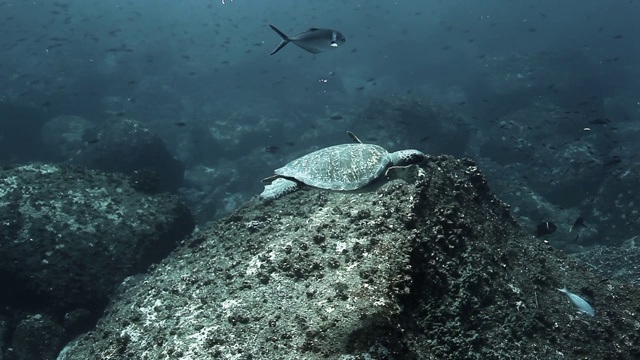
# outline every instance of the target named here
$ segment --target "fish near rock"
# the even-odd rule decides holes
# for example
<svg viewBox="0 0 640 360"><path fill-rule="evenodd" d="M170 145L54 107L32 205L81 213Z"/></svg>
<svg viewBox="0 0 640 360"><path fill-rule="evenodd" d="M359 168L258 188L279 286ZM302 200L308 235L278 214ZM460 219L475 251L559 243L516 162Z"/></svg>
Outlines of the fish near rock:
<svg viewBox="0 0 640 360"><path fill-rule="evenodd" d="M584 313L593 317L595 317L595 313L593 309L588 302L583 299L579 296L568 291L566 287L557 290L566 294L573 303L578 309L578 311Z"/></svg>
<svg viewBox="0 0 640 360"><path fill-rule="evenodd" d="M311 28L308 30L292 37L289 37L273 25L269 25L282 39L279 45L274 49L270 55L272 55L276 53L289 43L292 43L305 50L313 54L323 52L334 49L345 42L346 40L343 34L338 31L330 29L325 29Z"/></svg>
<svg viewBox="0 0 640 360"><path fill-rule="evenodd" d="M587 227L582 216L578 216L574 222L573 225L570 226L569 231L570 232L574 229L576 229L580 227L587 228Z"/></svg>
<svg viewBox="0 0 640 360"><path fill-rule="evenodd" d="M555 232L557 228L557 227L554 223L546 221L543 222L537 225L535 235L536 233L536 237L539 237L549 235Z"/></svg>

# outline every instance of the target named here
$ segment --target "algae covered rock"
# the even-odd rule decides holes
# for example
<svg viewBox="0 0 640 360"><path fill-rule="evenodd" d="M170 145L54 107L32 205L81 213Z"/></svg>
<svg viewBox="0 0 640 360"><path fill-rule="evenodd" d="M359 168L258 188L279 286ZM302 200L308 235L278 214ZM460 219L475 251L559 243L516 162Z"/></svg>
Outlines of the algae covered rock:
<svg viewBox="0 0 640 360"><path fill-rule="evenodd" d="M631 359L640 355L638 328L638 291L600 277L523 232L509 214L509 207L494 197L479 169L471 161L429 156L420 164L395 173L396 178L380 181L353 194L307 187L272 202L253 201L243 206L231 216L200 232L137 283L126 283L96 329L72 341L61 354L59 359L98 358L103 354L122 359L502 359L559 359L598 358ZM557 289L566 286L591 304L598 315L584 319Z"/></svg>
<svg viewBox="0 0 640 360"><path fill-rule="evenodd" d="M173 250L179 241L193 230L194 222L188 209L177 197L168 194L149 195L134 191L127 177L68 166L34 164L0 170L0 250L0 284L4 290L2 300L17 308L40 309L61 319L64 314L78 308L90 309L94 314L101 312L114 288L127 276L143 271Z"/></svg>

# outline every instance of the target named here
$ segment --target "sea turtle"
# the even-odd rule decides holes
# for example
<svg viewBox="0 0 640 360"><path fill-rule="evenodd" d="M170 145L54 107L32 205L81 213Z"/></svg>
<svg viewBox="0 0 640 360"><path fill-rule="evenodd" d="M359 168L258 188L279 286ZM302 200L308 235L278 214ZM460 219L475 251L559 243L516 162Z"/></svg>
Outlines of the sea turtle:
<svg viewBox="0 0 640 360"><path fill-rule="evenodd" d="M261 181L269 183L259 197L268 200L276 199L299 188L300 183L323 189L336 190L354 190L363 187L379 177L391 167L415 164L421 162L426 156L418 150L403 150L391 153L380 146L373 144L363 144L353 133L347 132L356 143L331 146L310 153L294 160L282 167L275 170L273 175Z"/></svg>

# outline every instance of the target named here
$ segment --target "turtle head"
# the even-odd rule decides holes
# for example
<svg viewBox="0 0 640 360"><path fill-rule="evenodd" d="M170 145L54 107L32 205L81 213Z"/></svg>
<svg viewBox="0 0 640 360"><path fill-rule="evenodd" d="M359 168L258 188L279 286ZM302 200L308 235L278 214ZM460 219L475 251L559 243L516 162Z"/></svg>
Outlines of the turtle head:
<svg viewBox="0 0 640 360"><path fill-rule="evenodd" d="M391 161L394 166L402 166L414 164L417 164L421 162L426 158L425 154L420 151L412 149L404 150L394 152L390 154Z"/></svg>

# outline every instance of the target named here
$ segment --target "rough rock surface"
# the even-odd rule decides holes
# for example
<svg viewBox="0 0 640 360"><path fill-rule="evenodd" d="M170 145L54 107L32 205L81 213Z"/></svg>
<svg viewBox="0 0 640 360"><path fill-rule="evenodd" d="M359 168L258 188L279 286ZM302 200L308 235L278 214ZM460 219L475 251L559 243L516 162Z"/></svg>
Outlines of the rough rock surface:
<svg viewBox="0 0 640 360"><path fill-rule="evenodd" d="M640 236L636 236L626 243L624 247L608 247L600 246L584 252L573 254L571 256L583 262L595 270L607 277L629 285L640 287L640 248L637 243L640 239Z"/></svg>
<svg viewBox="0 0 640 360"><path fill-rule="evenodd" d="M275 201L247 203L229 217L197 235L138 282L126 282L96 329L76 339L64 349L58 359L489 359L634 359L640 357L640 295L637 289L597 276L576 260L568 259L541 241L526 235L511 217L507 206L492 195L483 175L471 161L432 156L419 166L411 168L392 181L383 180L356 193L335 192L304 188ZM574 305L557 289L565 286L589 302L595 310L596 318L577 313Z"/></svg>
<svg viewBox="0 0 640 360"><path fill-rule="evenodd" d="M48 316L42 314L26 315L15 327L11 335L12 339L12 345L11 350L6 352L7 354L6 359L26 360L37 359L47 360L48 359L55 359L58 351L64 343L64 330L61 325Z"/></svg>
<svg viewBox="0 0 640 360"><path fill-rule="evenodd" d="M0 174L0 285L3 289L0 301L3 305L22 310L48 313L56 319L64 320L68 330L75 327L87 313L101 313L111 292L125 277L147 269L150 264L158 261L174 249L177 243L194 229L194 221L185 205L174 196L166 194L152 196L135 191L126 177L86 170L78 167L46 165L30 165L3 169Z"/></svg>

